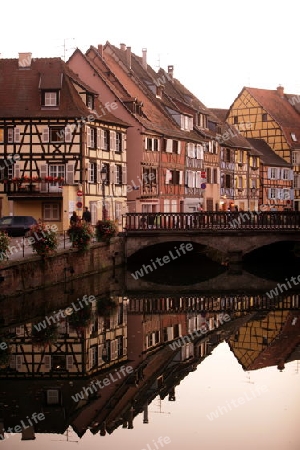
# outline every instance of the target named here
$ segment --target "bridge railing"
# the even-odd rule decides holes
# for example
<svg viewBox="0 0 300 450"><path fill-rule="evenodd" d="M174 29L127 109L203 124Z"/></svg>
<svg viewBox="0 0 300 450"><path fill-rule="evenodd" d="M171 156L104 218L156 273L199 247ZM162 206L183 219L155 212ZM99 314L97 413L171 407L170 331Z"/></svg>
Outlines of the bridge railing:
<svg viewBox="0 0 300 450"><path fill-rule="evenodd" d="M300 228L300 212L296 211L286 211L278 212L268 211L222 212L217 212L176 213L129 213L123 216L123 228L128 231L143 230L204 230L215 229L219 230L250 229L256 230L261 229L295 230Z"/></svg>

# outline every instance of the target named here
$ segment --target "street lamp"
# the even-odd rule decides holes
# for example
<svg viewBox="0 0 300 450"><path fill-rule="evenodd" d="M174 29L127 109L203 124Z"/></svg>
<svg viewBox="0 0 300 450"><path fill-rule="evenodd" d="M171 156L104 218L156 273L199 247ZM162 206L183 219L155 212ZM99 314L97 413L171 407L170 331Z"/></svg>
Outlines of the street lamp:
<svg viewBox="0 0 300 450"><path fill-rule="evenodd" d="M106 166L103 166L100 172L101 179L102 183L102 194L103 198L102 209L102 219L105 220L106 220L106 213L105 196L105 186L107 179L107 170Z"/></svg>

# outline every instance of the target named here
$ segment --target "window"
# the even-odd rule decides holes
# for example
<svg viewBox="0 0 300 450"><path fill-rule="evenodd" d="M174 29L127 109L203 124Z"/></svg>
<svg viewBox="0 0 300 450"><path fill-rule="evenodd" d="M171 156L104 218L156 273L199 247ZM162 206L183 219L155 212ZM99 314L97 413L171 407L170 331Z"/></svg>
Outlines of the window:
<svg viewBox="0 0 300 450"><path fill-rule="evenodd" d="M7 142L10 143L16 143L20 142L20 129L17 127L13 128L8 128L7 131Z"/></svg>
<svg viewBox="0 0 300 450"><path fill-rule="evenodd" d="M46 399L47 405L57 405L60 403L60 399L59 390L57 389L47 389L46 394Z"/></svg>
<svg viewBox="0 0 300 450"><path fill-rule="evenodd" d="M231 176L228 174L226 174L225 177L225 187L227 188L231 188Z"/></svg>
<svg viewBox="0 0 300 450"><path fill-rule="evenodd" d="M269 199L276 199L276 188L269 188Z"/></svg>
<svg viewBox="0 0 300 450"><path fill-rule="evenodd" d="M241 189L243 188L243 178L242 177L238 177L238 188Z"/></svg>
<svg viewBox="0 0 300 450"><path fill-rule="evenodd" d="M94 162L90 162L88 166L88 182L91 183L96 183L97 181L97 164Z"/></svg>
<svg viewBox="0 0 300 450"><path fill-rule="evenodd" d="M218 172L217 168L214 168L213 171L213 184L217 184L218 182Z"/></svg>
<svg viewBox="0 0 300 450"><path fill-rule="evenodd" d="M234 124L238 124L238 116L234 116L233 118L233 122Z"/></svg>
<svg viewBox="0 0 300 450"><path fill-rule="evenodd" d="M2 128L0 128L0 143L3 143L4 141L4 129Z"/></svg>
<svg viewBox="0 0 300 450"><path fill-rule="evenodd" d="M262 122L267 122L268 119L267 114L268 113L263 113L262 116Z"/></svg>
<svg viewBox="0 0 300 450"><path fill-rule="evenodd" d="M43 220L48 221L60 221L60 209L61 211L60 204L58 203L44 203L42 207L43 213Z"/></svg>
<svg viewBox="0 0 300 450"><path fill-rule="evenodd" d="M166 182L166 184L168 184L177 185L182 184L182 176L183 172L182 171L172 170L167 170ZM167 179L168 180L170 181L167 182ZM168 175L168 179L167 177Z"/></svg>
<svg viewBox="0 0 300 450"><path fill-rule="evenodd" d="M282 172L282 179L285 180L289 180L290 178L290 169L283 169Z"/></svg>
<svg viewBox="0 0 300 450"><path fill-rule="evenodd" d="M105 184L108 185L109 185L110 181L110 167L109 163L103 163L103 166L106 170L106 180Z"/></svg>
<svg viewBox="0 0 300 450"><path fill-rule="evenodd" d="M229 148L226 148L225 155L225 161L227 162L231 162L231 152Z"/></svg>
<svg viewBox="0 0 300 450"><path fill-rule="evenodd" d="M96 148L97 140L97 131L95 128L89 127L87 129L88 136L87 137L87 143L89 148L93 148L94 149Z"/></svg>
<svg viewBox="0 0 300 450"><path fill-rule="evenodd" d="M300 153L299 151L296 151L292 152L292 164L297 165L299 165L300 163Z"/></svg>
<svg viewBox="0 0 300 450"><path fill-rule="evenodd" d="M122 185L122 165L118 164L116 166L116 173L115 184L120 185Z"/></svg>
<svg viewBox="0 0 300 450"><path fill-rule="evenodd" d="M207 184L211 184L211 168L207 168L206 171Z"/></svg>
<svg viewBox="0 0 300 450"><path fill-rule="evenodd" d="M153 151L158 151L159 149L159 143L158 138L148 138L147 136L145 144L146 146L146 150Z"/></svg>
<svg viewBox="0 0 300 450"><path fill-rule="evenodd" d="M172 151L173 153L178 154L180 153L179 145L179 141L175 140L173 140Z"/></svg>
<svg viewBox="0 0 300 450"><path fill-rule="evenodd" d="M277 169L275 168L269 168L268 173L269 171L268 176L268 178L271 179L277 179Z"/></svg>
<svg viewBox="0 0 300 450"><path fill-rule="evenodd" d="M123 148L122 147L122 133L118 132L116 132L116 147L115 151L118 152L122 152Z"/></svg>
<svg viewBox="0 0 300 450"><path fill-rule="evenodd" d="M58 91L44 91L42 94L42 106L51 107L57 106L58 104Z"/></svg>
<svg viewBox="0 0 300 450"><path fill-rule="evenodd" d="M50 130L50 142L53 143L60 142L64 142L65 131L64 127L51 127Z"/></svg>

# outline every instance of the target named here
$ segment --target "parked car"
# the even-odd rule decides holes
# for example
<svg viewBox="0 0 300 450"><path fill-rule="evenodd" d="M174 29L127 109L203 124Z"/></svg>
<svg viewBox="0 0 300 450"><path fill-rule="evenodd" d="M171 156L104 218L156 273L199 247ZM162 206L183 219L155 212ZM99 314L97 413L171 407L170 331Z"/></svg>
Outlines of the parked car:
<svg viewBox="0 0 300 450"><path fill-rule="evenodd" d="M25 236L31 226L37 223L37 221L34 217L30 216L5 216L0 219L0 231L5 231L10 236Z"/></svg>

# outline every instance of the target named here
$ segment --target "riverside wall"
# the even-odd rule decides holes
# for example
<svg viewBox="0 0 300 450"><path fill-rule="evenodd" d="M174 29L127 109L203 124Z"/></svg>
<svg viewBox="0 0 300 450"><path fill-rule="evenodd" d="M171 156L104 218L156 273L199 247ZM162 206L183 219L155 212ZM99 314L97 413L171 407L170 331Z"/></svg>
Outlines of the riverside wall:
<svg viewBox="0 0 300 450"><path fill-rule="evenodd" d="M59 251L56 255L49 257L44 260L38 256L34 256L14 261L2 262L0 268L0 299L4 300L8 297L15 296L51 286L61 284L66 285L72 281L94 274L112 270L123 265L125 260L124 245L124 239L121 237L114 237L109 244L101 243L93 243L88 251L82 253L74 249Z"/></svg>

